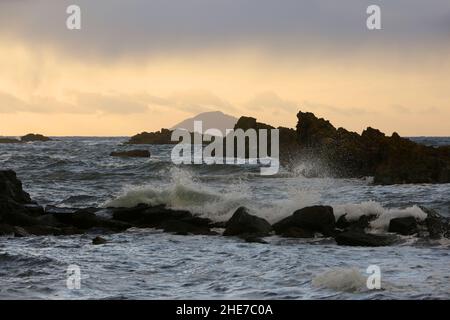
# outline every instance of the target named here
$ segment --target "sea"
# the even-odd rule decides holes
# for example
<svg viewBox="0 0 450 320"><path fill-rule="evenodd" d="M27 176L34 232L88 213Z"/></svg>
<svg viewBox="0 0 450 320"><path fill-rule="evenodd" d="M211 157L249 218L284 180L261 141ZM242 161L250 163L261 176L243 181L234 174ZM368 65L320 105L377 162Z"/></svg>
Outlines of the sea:
<svg viewBox="0 0 450 320"><path fill-rule="evenodd" d="M0 237L0 299L450 299L450 240L443 239L432 242L406 236L399 245L374 248L338 246L332 238L288 239L275 236L265 238L266 244L248 243L236 238L217 236L184 236L169 234L153 229L130 229L122 233L103 235L108 241L105 245L92 246L93 233L70 236L47 236L20 238ZM411 184L384 186L373 185L370 177L358 179L336 179L328 176L309 178L301 175L308 163L296 163L289 171L281 168L277 175L262 176L258 165L174 165L170 156L173 145L123 145L127 137L54 137L52 142L0 145L0 168L15 170L25 189L38 204L75 208L90 207L130 207L140 203L163 204L176 209L185 209L216 221L227 221L238 207L245 206L253 213L273 223L304 207L317 204L332 205L336 216L346 213L352 216L375 213L380 217L372 232L384 232L391 217L411 215L421 218L424 214L419 206L433 209L450 218L450 184ZM108 156L113 150L148 149L151 153L151 158L122 158ZM430 146L450 145L450 137L416 137L411 139ZM367 285L373 266L378 267L381 287L369 289ZM69 266L79 267L79 289L67 284L71 274Z"/></svg>

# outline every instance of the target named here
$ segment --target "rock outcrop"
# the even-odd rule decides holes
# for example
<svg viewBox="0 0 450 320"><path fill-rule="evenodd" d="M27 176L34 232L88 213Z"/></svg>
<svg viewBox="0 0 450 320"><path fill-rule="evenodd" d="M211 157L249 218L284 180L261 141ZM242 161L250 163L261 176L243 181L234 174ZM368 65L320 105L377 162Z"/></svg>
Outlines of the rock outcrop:
<svg viewBox="0 0 450 320"><path fill-rule="evenodd" d="M296 211L291 215L274 224L273 227L276 233L282 236L288 236L291 234L299 234L303 237L309 234L313 235L316 232L321 233L326 236L330 236L333 234L335 227L335 217L333 213L333 208L329 206L314 206L308 207Z"/></svg>
<svg viewBox="0 0 450 320"><path fill-rule="evenodd" d="M385 184L414 183L445 183L450 182L450 146L437 148L421 145L408 139L402 138L396 133L389 137L378 130L369 127L360 135L342 128L337 129L327 120L317 118L314 114L306 112L298 112L297 137L298 144L301 149L301 158L312 160L320 164L322 171L330 173L338 177L351 177L374 176L374 183Z"/></svg>
<svg viewBox="0 0 450 320"><path fill-rule="evenodd" d="M143 132L139 134L132 136L126 144L153 144L157 145L164 144L175 144L179 143L175 141L175 142L171 140L172 130L162 128L160 131L152 132Z"/></svg>
<svg viewBox="0 0 450 320"><path fill-rule="evenodd" d="M37 141L44 142L51 141L51 139L43 135L39 134L33 134L31 133L21 137L21 141L24 142L33 142Z"/></svg>
<svg viewBox="0 0 450 320"><path fill-rule="evenodd" d="M19 140L14 138L8 138L0 137L0 144L14 144L21 143L23 142Z"/></svg>
<svg viewBox="0 0 450 320"><path fill-rule="evenodd" d="M223 234L225 236L234 236L249 237L250 235L254 237L261 237L268 236L272 229L271 225L264 219L253 215L249 214L247 209L244 207L239 207L235 212L231 218L227 221L226 228Z"/></svg>

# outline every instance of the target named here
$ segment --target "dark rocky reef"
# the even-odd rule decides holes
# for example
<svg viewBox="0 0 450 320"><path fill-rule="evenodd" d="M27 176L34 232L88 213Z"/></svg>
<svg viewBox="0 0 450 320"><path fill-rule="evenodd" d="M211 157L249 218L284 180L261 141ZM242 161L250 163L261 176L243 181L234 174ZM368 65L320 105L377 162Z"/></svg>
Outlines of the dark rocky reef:
<svg viewBox="0 0 450 320"><path fill-rule="evenodd" d="M37 141L44 142L51 141L51 139L43 135L39 134L33 134L31 133L21 137L21 141L24 142L33 142Z"/></svg>
<svg viewBox="0 0 450 320"><path fill-rule="evenodd" d="M359 246L385 246L395 244L401 240L400 235L414 236L421 239L432 240L444 237L450 238L450 219L441 216L433 210L421 208L427 215L425 220L417 220L413 217L404 217L391 219L387 234L373 234L368 232L369 224L377 216L361 216L357 221L348 221L344 214L336 222L332 206L315 206L303 208L272 225L264 219L251 214L245 207L240 207L226 223L215 223L209 219L201 217L186 210L174 210L162 205L153 206L142 204L129 208L90 208L76 209L48 206L44 208L32 201L13 171L9 170L0 170L0 235L20 237L32 236L85 234L92 231L106 233L121 232L130 228L154 228L179 235L219 235L214 228L225 228L223 236L237 237L249 242L267 243L261 238L276 234L282 237L295 238L315 238L319 237L333 238L338 245ZM100 237L94 239L93 244L104 244L106 240Z"/></svg>
<svg viewBox="0 0 450 320"><path fill-rule="evenodd" d="M369 127L360 135L342 128L337 129L328 121L307 112L298 112L297 137L298 144L301 149L301 159L311 159L321 164L323 170L330 172L339 177L350 177L373 176L375 183L384 184L417 183L450 183L450 146L436 148L422 145L401 137L396 133L389 137L378 130Z"/></svg>
<svg viewBox="0 0 450 320"><path fill-rule="evenodd" d="M111 151L110 156L117 157L140 157L147 158L151 156L150 151L146 150L136 149L137 150L119 151L112 152Z"/></svg>

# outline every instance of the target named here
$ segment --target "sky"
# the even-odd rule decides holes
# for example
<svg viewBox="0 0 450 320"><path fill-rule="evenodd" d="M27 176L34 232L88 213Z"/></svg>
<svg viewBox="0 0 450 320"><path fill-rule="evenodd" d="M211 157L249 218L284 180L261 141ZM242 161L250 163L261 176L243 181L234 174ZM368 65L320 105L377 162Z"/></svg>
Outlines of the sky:
<svg viewBox="0 0 450 320"><path fill-rule="evenodd" d="M200 112L219 110L234 116L252 116L263 122L277 126L296 127L298 110L309 111L328 119L334 124L358 132L369 126L378 128L390 135L394 131L405 136L450 136L450 2L446 0L344 0L238 0L28 0L0 0L0 135L12 136L35 132L51 136L77 135L94 136L126 136L171 126ZM76 3L81 9L81 30L69 30L66 26L66 7ZM367 7L373 4L380 5L382 30L367 30Z"/></svg>

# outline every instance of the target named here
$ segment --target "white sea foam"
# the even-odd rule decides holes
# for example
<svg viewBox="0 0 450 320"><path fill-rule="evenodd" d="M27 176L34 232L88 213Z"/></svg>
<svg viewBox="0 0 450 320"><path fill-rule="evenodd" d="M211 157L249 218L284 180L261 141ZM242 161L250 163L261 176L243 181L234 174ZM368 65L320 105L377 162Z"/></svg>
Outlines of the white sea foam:
<svg viewBox="0 0 450 320"><path fill-rule="evenodd" d="M354 268L340 268L331 270L330 270L317 276L312 280L312 284L316 287L325 288L331 289L337 291L351 292L355 292L367 290L367 286L366 283L367 279L358 269Z"/></svg>
<svg viewBox="0 0 450 320"><path fill-rule="evenodd" d="M227 221L239 206L246 206L251 213L267 219L271 223L276 222L302 208L323 202L318 191L313 189L290 187L285 188L279 199L267 201L263 198L255 199L252 189L246 182L236 179L221 188L211 186L198 180L189 170L174 167L169 170L170 183L162 184L158 181L153 184L148 184L138 187L126 187L118 197L105 203L104 207L133 207L140 203L144 203L152 205L164 204L173 209L184 209L209 218L215 221ZM354 221L365 215L374 215L378 217L371 223L371 228L382 230L387 228L391 218L412 216L420 220L426 219L426 213L416 206L404 209L386 209L379 202L371 201L355 204L332 205L336 219L345 214L348 221ZM276 193L276 190L270 190L271 194Z"/></svg>
<svg viewBox="0 0 450 320"><path fill-rule="evenodd" d="M373 201L369 201L367 202L363 202L359 204L353 204L337 205L333 206L334 212L336 219L345 214L348 221L357 221L361 216L366 215L366 216L375 215L377 218L370 223L370 227L376 230L385 230L388 228L390 220L394 218L407 217L413 217L420 221L424 220L428 215L416 205L404 209L396 208L385 208L377 202Z"/></svg>
<svg viewBox="0 0 450 320"><path fill-rule="evenodd" d="M291 188L284 192L282 199L268 202L254 200L248 183L237 180L220 189L211 187L199 181L187 170L174 167L169 170L170 184L149 184L138 187L125 187L119 196L103 204L104 207L133 207L140 203L145 203L151 205L165 204L169 207L175 209L184 209L207 217L215 221L227 221L239 206L246 206L251 213L264 218L273 223L291 214L297 209L314 204L320 199L317 193L307 189L301 190Z"/></svg>

